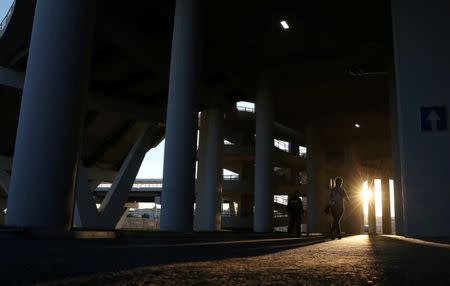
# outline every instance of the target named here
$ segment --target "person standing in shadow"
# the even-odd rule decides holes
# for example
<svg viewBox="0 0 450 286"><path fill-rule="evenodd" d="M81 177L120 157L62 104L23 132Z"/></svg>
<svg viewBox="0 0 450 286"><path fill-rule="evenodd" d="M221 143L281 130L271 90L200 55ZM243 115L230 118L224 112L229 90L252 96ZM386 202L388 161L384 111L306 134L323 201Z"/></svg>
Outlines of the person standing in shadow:
<svg viewBox="0 0 450 286"><path fill-rule="evenodd" d="M290 195L288 199L288 203L286 207L289 219L288 230L288 232L289 236L294 235L298 237L300 236L301 232L301 224L303 213L304 213L302 200L300 196L300 192L298 191L297 191L293 193L295 194Z"/></svg>

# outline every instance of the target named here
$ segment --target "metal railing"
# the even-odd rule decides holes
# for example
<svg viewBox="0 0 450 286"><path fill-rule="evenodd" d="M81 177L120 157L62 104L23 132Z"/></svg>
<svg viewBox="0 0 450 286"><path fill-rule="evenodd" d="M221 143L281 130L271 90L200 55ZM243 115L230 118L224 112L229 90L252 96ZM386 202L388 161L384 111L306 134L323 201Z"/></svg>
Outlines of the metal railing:
<svg viewBox="0 0 450 286"><path fill-rule="evenodd" d="M283 213L278 211L274 211L273 214L273 218L286 218L289 216L285 213Z"/></svg>
<svg viewBox="0 0 450 286"><path fill-rule="evenodd" d="M6 27L10 17L11 17L12 14L15 6L15 1L13 1L11 5L11 6L3 19L0 23L0 31L4 30Z"/></svg>
<svg viewBox="0 0 450 286"><path fill-rule="evenodd" d="M162 189L163 186L162 179L153 179L155 180L147 181L140 181L138 180L133 184L132 189L135 191L139 191L149 189ZM112 185L112 183L108 182L104 182L100 184L99 184L96 189L98 191L106 191L110 189ZM234 174L230 175L223 175L223 180L226 181L238 181L239 179L239 175L237 174Z"/></svg>
<svg viewBox="0 0 450 286"><path fill-rule="evenodd" d="M223 175L223 180L226 181L237 181L239 180L239 176L238 174L236 175Z"/></svg>

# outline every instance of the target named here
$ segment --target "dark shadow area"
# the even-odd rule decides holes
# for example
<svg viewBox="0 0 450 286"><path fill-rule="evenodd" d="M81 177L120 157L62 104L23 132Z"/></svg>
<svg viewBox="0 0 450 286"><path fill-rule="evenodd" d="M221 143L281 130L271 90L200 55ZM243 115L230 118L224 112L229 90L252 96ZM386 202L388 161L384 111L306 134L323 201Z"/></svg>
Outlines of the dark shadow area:
<svg viewBox="0 0 450 286"><path fill-rule="evenodd" d="M324 241L324 237L312 237L290 238L265 235L260 236L248 234L239 240L236 235L192 234L179 234L159 233L153 237L147 234L147 238L143 235L139 238L97 239L11 239L1 240L0 285L15 285L35 283L104 272L122 271L137 267L168 264L182 262L211 261L230 258L236 258L265 255Z"/></svg>
<svg viewBox="0 0 450 286"><path fill-rule="evenodd" d="M380 268L382 275L381 279L382 285L450 285L450 247L442 247L423 244L406 239L401 239L385 236L369 236L369 238L377 266Z"/></svg>

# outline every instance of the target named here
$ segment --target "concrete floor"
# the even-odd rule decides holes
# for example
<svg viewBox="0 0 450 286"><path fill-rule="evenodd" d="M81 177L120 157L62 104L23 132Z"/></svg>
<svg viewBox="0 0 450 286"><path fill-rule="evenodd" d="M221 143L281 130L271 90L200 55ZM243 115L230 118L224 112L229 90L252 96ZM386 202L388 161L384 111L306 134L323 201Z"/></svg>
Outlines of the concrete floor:
<svg viewBox="0 0 450 286"><path fill-rule="evenodd" d="M281 236L249 236L242 240L237 240L235 235L213 240L214 235L178 236L174 239L168 239L160 235L152 238L133 238L110 240L98 239L35 240L11 239L1 241L0 285L15 285L36 283L40 285L450 285L450 245L442 242L432 242L383 236L354 236L332 241L317 237L288 238Z"/></svg>

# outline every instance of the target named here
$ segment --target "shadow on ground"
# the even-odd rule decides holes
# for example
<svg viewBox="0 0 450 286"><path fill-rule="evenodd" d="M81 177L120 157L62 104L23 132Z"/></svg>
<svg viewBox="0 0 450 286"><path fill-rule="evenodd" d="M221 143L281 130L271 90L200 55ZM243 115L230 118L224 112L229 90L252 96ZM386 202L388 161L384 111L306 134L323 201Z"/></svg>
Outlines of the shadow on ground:
<svg viewBox="0 0 450 286"><path fill-rule="evenodd" d="M152 266L186 262L212 261L233 258L251 257L270 254L299 247L305 245L323 241L322 237L283 238L279 236L275 239L267 237L260 239L256 236L244 236L247 240L236 240L236 236L230 235L218 240L217 236L206 234L194 236L190 235L185 236L165 234L167 235L155 235L154 238L142 236L138 239L134 238L83 240L72 239L60 240L38 239L10 239L1 241L0 280L0 285L16 285L57 280L103 272L117 272L144 266Z"/></svg>
<svg viewBox="0 0 450 286"><path fill-rule="evenodd" d="M408 239L391 236L369 236L370 243L372 248L376 266L380 269L383 284L388 285L450 285L450 245L441 244L412 239ZM432 241L447 242L450 240L441 238L442 239L432 239Z"/></svg>

